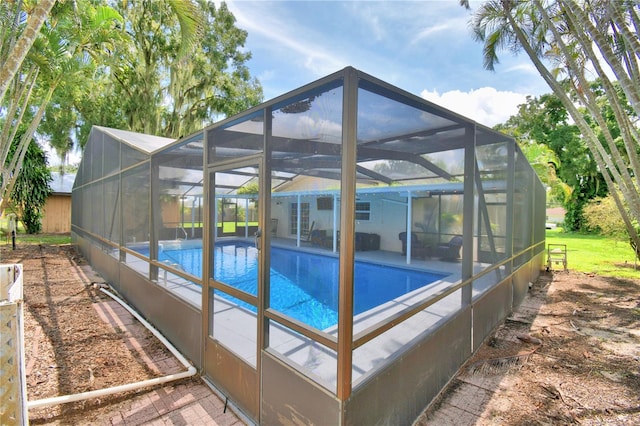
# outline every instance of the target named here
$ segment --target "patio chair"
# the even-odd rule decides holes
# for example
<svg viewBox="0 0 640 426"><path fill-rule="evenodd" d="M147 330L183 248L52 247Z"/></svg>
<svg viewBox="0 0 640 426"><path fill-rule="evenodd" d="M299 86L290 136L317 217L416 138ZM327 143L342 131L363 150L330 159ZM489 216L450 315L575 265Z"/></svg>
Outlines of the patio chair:
<svg viewBox="0 0 640 426"><path fill-rule="evenodd" d="M310 242L315 223L315 221L314 220L311 224L311 225L308 230L302 230L300 236L301 236L301 240L306 242Z"/></svg>
<svg viewBox="0 0 640 426"><path fill-rule="evenodd" d="M443 260L456 260L460 259L460 252L462 245L463 241L462 236L455 236L447 243L443 243L439 244L435 247L435 251L434 255L441 258Z"/></svg>
<svg viewBox="0 0 640 426"><path fill-rule="evenodd" d="M412 232L411 235L411 253L412 257L424 259L431 256L431 247L421 242L418 237L416 233ZM398 236L402 243L402 255L406 256L407 248L407 232L400 232Z"/></svg>
<svg viewBox="0 0 640 426"><path fill-rule="evenodd" d="M277 235L278 219L274 218L272 218L271 221L271 235L275 237Z"/></svg>
<svg viewBox="0 0 640 426"><path fill-rule="evenodd" d="M310 240L313 245L319 246L323 246L324 242L324 241L327 237L326 234L326 230L323 230L317 229L310 232Z"/></svg>

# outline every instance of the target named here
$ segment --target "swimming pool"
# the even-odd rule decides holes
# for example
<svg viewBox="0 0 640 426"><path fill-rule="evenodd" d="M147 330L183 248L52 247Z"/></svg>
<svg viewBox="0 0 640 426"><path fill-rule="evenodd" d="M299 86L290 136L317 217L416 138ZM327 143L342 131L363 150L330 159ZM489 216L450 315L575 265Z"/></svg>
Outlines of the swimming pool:
<svg viewBox="0 0 640 426"><path fill-rule="evenodd" d="M275 247L271 247L270 283L271 287L270 307L289 316L321 330L336 325L338 320L338 287L339 265L336 257L310 253ZM447 275L442 274L381 265L361 261L357 261L354 270L354 316L394 299L402 295L440 280ZM217 241L214 251L214 279L257 297L257 251L254 246L242 241ZM202 276L202 248L169 248L159 249L159 260L178 265L187 272L197 276ZM254 307L217 290L216 294L255 312Z"/></svg>

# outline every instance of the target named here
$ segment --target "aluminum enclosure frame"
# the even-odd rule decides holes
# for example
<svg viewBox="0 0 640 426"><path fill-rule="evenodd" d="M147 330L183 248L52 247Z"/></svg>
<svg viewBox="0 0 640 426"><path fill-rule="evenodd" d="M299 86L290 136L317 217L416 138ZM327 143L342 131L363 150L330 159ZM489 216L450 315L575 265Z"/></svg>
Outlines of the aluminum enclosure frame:
<svg viewBox="0 0 640 426"><path fill-rule="evenodd" d="M513 139L349 67L176 141L112 129L93 128L72 194L72 240L98 272L194 363L211 382L258 424L300 421L349 425L377 423L411 424L492 331L520 304L544 265L544 188ZM431 249L459 234L462 238L461 258L430 265L447 268L453 279L434 291L366 323L354 313L355 261L364 255L357 252L356 236L378 234L381 253L399 251L398 231L406 232L405 266L418 270L429 262L414 259L413 234L432 239ZM339 260L337 303L338 322L334 330L320 330L294 319L270 305L270 276L271 248L285 243L297 250L320 250L301 241L304 202L309 224L312 213L324 227L327 251ZM238 199L255 199L256 222L264 230L274 217L285 230L255 240L260 270L256 294L248 294L214 278L216 241L225 239L224 215L238 213ZM227 293L255 307L254 351L242 356L214 333L214 291ZM198 234L202 251L201 274L197 276L160 257L170 244L186 242ZM275 330L299 337L304 347L320 348L319 372L300 362L295 353L278 348ZM415 328L421 317L439 317L413 334L375 364L365 358L383 342ZM199 299L188 299L166 284L167 278L185 288L201 287ZM332 199L332 211L320 212L311 201L320 194ZM237 192L250 182L260 188L255 197ZM233 238L249 240L249 219ZM240 185L221 181L227 174L243 178ZM437 224L428 228L430 218L419 214L437 211ZM235 199L235 210L225 208L225 199ZM365 199L371 210L361 210ZM253 173L247 164L259 164Z"/></svg>

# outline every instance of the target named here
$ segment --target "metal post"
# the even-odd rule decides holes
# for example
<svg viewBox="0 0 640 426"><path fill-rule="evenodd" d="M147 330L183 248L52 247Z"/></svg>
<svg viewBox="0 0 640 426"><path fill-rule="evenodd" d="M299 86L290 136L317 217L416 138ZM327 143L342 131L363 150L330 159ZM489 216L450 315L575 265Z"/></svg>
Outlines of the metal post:
<svg viewBox="0 0 640 426"><path fill-rule="evenodd" d="M475 180L476 176L475 171L476 158L475 147L475 125L466 127L465 142L464 178L463 209L463 228L462 265L461 276L463 280L470 278L473 274L474 248L473 241L475 201ZM462 290L462 305L465 306L471 304L472 294L472 284L465 286Z"/></svg>
<svg viewBox="0 0 640 426"><path fill-rule="evenodd" d="M505 265L505 276L509 276L513 269L513 257L514 223L514 212L515 190L515 147L516 143L514 140L510 140L507 145L508 149L507 160L506 200L507 205L506 208L506 229L505 252L505 257L511 260Z"/></svg>
<svg viewBox="0 0 640 426"><path fill-rule="evenodd" d="M409 264L411 263L412 251L412 231L411 233L412 227L412 192L408 190L407 197L407 212L406 233L405 237L406 253L406 263Z"/></svg>
<svg viewBox="0 0 640 426"><path fill-rule="evenodd" d="M351 395L352 383L353 313L354 263L355 259L354 250L355 215L356 181L357 146L357 116L358 82L357 70L348 67L345 71L343 102L341 185L341 224L338 317L338 327L337 398L341 401L347 401Z"/></svg>
<svg viewBox="0 0 640 426"><path fill-rule="evenodd" d="M301 197L299 193L297 196L297 219L296 240L296 246L300 248L301 242Z"/></svg>

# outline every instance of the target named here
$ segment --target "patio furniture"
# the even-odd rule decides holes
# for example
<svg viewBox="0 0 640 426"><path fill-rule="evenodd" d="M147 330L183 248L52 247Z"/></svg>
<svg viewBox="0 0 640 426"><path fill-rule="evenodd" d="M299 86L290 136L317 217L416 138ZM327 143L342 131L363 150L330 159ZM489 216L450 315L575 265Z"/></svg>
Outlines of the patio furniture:
<svg viewBox="0 0 640 426"><path fill-rule="evenodd" d="M373 233L355 232L355 251L371 251L380 249L380 235Z"/></svg>
<svg viewBox="0 0 640 426"><path fill-rule="evenodd" d="M305 242L310 242L311 240L311 236L314 228L315 222L316 221L313 221L310 226L308 230L302 230L300 234L301 240Z"/></svg>
<svg viewBox="0 0 640 426"><path fill-rule="evenodd" d="M310 240L313 245L317 246L326 247L328 238L327 235L327 231L325 230L316 229L311 232L310 236Z"/></svg>
<svg viewBox="0 0 640 426"><path fill-rule="evenodd" d="M411 256L416 258L425 259L428 257L431 257L431 246L426 244L422 243L415 232L411 232ZM400 232L398 236L399 239L402 243L402 255L406 256L407 250L407 232Z"/></svg>
<svg viewBox="0 0 640 426"><path fill-rule="evenodd" d="M460 259L460 252L462 245L463 241L462 236L454 236L448 243L444 243L438 244L435 248L434 256L439 257L443 260L456 260Z"/></svg>
<svg viewBox="0 0 640 426"><path fill-rule="evenodd" d="M275 237L277 235L278 219L274 218L272 218L271 221L271 235Z"/></svg>
<svg viewBox="0 0 640 426"><path fill-rule="evenodd" d="M553 271L553 265L562 265L564 271L567 271L567 248L566 244L548 244L547 253L547 264L546 271Z"/></svg>

